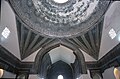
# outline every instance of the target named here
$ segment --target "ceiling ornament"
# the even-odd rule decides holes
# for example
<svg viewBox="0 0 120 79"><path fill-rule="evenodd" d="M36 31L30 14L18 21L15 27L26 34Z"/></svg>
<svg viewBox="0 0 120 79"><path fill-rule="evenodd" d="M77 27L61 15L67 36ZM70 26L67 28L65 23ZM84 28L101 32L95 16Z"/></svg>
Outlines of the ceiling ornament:
<svg viewBox="0 0 120 79"><path fill-rule="evenodd" d="M97 23L99 20L104 14L106 10L107 10L110 3L110 1L106 0L103 1L99 0L66 0L65 2L61 3L57 2L54 0L10 0L10 3L16 14L25 25L26 23L26 27L31 29L35 32L40 34L41 35L52 37L60 37L58 38L65 37L71 37L79 35L86 33L89 29L93 28L95 23Z"/></svg>

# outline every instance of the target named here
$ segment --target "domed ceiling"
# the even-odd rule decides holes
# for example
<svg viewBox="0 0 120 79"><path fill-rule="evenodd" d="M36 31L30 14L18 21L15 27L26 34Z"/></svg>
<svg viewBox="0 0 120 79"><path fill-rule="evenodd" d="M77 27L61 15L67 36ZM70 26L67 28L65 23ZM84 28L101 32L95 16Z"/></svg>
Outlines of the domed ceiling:
<svg viewBox="0 0 120 79"><path fill-rule="evenodd" d="M111 1L105 0L104 1L98 0L71 0L66 0L62 2L58 2L57 0L8 0L5 1L6 5L4 7L2 2L2 26L6 26L10 29L11 33L8 39L9 43L3 42L2 45L7 48L10 52L11 53L20 59L20 61L26 63L26 62L31 64L35 63L39 64L36 62L36 56L40 57L41 56L42 58L46 51L48 52L46 55L47 57L43 59L44 61L49 60L46 64L51 62L52 57L54 52L52 52L51 56L49 56L48 51L56 49L57 47L61 50L57 50L58 54L57 54L56 58L53 57L56 62L57 58L59 60L64 60L64 62L71 59L74 55L69 59L69 56L65 58L65 55L61 49L60 46L65 46L65 48L71 49L73 53L74 52L75 56L79 56L83 54L84 58L79 60L84 61L88 68L88 64L91 65L91 62L98 62L97 66L98 65L103 66L107 61L111 60L112 57L108 57L111 59L105 59L105 63L104 61L102 65L101 62L100 56L104 57L100 55L100 52L101 42L103 43L101 40L102 37L105 37L104 34L108 35L107 34L106 30L104 30L105 26L105 21L109 24L106 20L109 20L104 18L108 15L114 17L118 17L118 19L114 19L115 21L120 19L117 15L111 15L118 12L119 15L119 7L117 6L118 9L115 9L115 13L113 10L113 14L111 11L107 12L112 14L110 15L108 14L104 15L109 6L109 5ZM4 52L0 54L5 56L4 49L3 50L2 46L0 51ZM8 16L11 16L10 11L11 11L13 16L12 18L8 18ZM76 50L77 49L81 51L77 54L75 54ZM15 50L17 49L15 46L17 46L18 50L17 55ZM113 22L113 18L109 21L109 22ZM36 71L32 70L34 71L29 71L35 73L38 71ZM109 27L114 26L115 26L115 24L113 24ZM12 7L9 6L8 8L9 2L11 6ZM15 44L15 39L17 42L17 44ZM40 67L37 65L35 65L35 67ZM117 22L119 26L119 21L117 21ZM10 28L15 28L15 30L14 30ZM104 48L106 43L104 43L104 47L102 48ZM13 62L11 58L10 62ZM42 60L41 63L45 63ZM85 68L86 66L82 64ZM66 55L68 54L65 51ZM75 57L78 58L82 58L80 57ZM14 22L10 22L13 21L14 19ZM46 69L48 68L43 67ZM34 69L37 70L37 68ZM13 9L14 11L11 10ZM70 53L69 54L71 57ZM83 66L78 66L81 67Z"/></svg>
<svg viewBox="0 0 120 79"><path fill-rule="evenodd" d="M35 33L39 33L40 35L52 37L60 37L58 38L65 37L71 37L80 35L85 33L90 29L94 27L94 23L95 25L104 14L106 10L107 10L110 3L110 1L106 0L103 1L99 0L66 0L62 2L60 2L56 0L10 0L10 3L12 7L21 21L25 24L27 28L32 29Z"/></svg>

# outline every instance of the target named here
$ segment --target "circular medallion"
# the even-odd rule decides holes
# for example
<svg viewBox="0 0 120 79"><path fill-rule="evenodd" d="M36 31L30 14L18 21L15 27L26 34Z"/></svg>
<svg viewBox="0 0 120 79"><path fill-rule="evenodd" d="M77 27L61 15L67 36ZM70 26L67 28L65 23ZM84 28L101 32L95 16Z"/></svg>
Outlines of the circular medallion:
<svg viewBox="0 0 120 79"><path fill-rule="evenodd" d="M52 37L60 37L58 38L67 37L71 37L83 34L89 30L90 29L94 27L94 24L98 22L100 18L104 15L105 11L107 10L110 3L110 1L106 0L103 1L99 0L10 0L10 3L16 14L20 19L20 20L26 24L26 27L31 29L35 32L40 34L40 35ZM59 2L60 1L62 2Z"/></svg>

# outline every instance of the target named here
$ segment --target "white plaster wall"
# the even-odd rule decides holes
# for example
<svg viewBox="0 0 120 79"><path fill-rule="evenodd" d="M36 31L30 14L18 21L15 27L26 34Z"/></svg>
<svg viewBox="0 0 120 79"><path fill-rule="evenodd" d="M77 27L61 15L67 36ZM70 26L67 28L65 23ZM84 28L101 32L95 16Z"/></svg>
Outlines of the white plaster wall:
<svg viewBox="0 0 120 79"><path fill-rule="evenodd" d="M118 40L120 37L120 1L117 1L113 3L107 12L105 16L104 24L103 28L102 37L101 44L100 48L99 59L101 58L106 54L113 48L118 44L120 43L120 41ZM110 30L111 28L112 30L112 28L116 31L117 35L114 39L111 39L109 35L108 34Z"/></svg>
<svg viewBox="0 0 120 79"><path fill-rule="evenodd" d="M103 74L103 79L115 79L114 74L114 67L111 68L107 69L106 69Z"/></svg>
<svg viewBox="0 0 120 79"><path fill-rule="evenodd" d="M4 1L6 0L1 0L1 19L0 34L0 44L13 54L15 56L20 59L19 45L18 42L17 31L16 24L15 15L13 11L8 3L9 2ZM8 27L11 33L10 34L8 38L6 40L1 34L3 30L6 26Z"/></svg>
<svg viewBox="0 0 120 79"><path fill-rule="evenodd" d="M85 61L97 61L97 60L93 58L93 57L89 55L85 52L82 50L81 51L83 54L85 58Z"/></svg>
<svg viewBox="0 0 120 79"><path fill-rule="evenodd" d="M35 58L37 54L40 50L42 48L39 49L29 56L22 60L22 61L27 62L34 62L35 60Z"/></svg>
<svg viewBox="0 0 120 79"><path fill-rule="evenodd" d="M49 53L52 63L54 63L60 60L61 60L69 64L72 63L74 63L76 57L75 56L73 53L73 51L63 46L59 46L61 47L58 47L50 51Z"/></svg>

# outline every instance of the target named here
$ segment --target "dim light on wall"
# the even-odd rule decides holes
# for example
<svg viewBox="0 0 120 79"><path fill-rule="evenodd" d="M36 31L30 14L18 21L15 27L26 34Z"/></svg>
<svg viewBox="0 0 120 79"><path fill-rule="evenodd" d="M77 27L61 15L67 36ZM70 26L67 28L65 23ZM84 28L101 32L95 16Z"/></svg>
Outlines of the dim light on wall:
<svg viewBox="0 0 120 79"><path fill-rule="evenodd" d="M2 69L0 69L0 78L2 78L4 70Z"/></svg>
<svg viewBox="0 0 120 79"><path fill-rule="evenodd" d="M116 79L120 79L120 71L116 68L114 68L114 75Z"/></svg>

